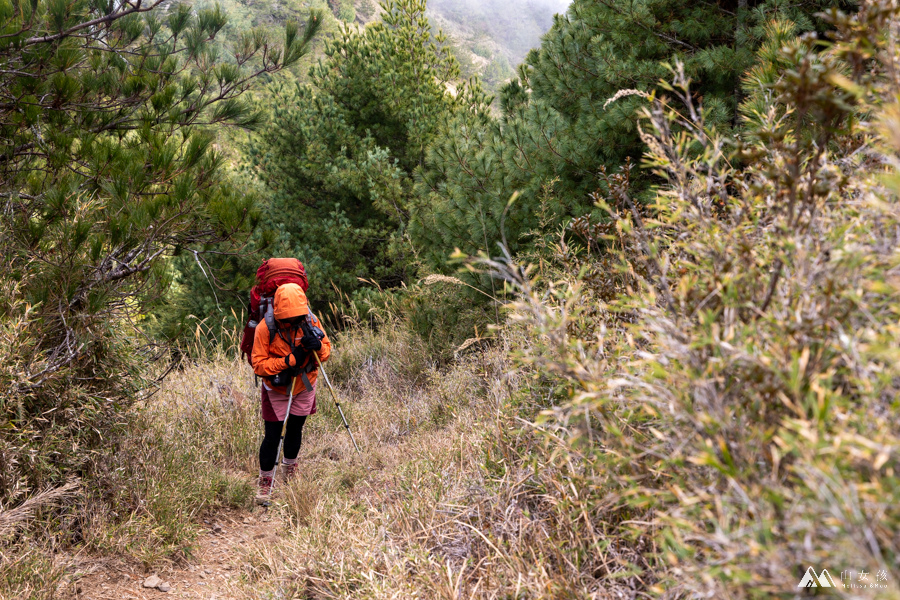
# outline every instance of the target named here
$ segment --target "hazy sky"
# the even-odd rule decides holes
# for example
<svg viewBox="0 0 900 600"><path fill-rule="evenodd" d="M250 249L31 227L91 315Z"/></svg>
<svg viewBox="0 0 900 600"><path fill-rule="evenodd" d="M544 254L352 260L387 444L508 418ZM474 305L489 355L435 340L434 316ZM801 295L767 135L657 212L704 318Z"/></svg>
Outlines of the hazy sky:
<svg viewBox="0 0 900 600"><path fill-rule="evenodd" d="M541 2L536 2L539 4L546 5L555 12L563 12L570 3L570 0L545 0ZM509 0L509 4L514 5L518 3L518 0Z"/></svg>

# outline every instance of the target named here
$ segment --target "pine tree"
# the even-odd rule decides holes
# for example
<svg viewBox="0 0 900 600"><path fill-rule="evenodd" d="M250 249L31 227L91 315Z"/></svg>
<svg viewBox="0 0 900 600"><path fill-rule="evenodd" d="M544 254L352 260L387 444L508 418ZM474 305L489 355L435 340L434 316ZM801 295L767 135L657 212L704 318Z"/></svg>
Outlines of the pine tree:
<svg viewBox="0 0 900 600"><path fill-rule="evenodd" d="M405 238L412 194L412 172L424 163L427 147L449 115L486 102L477 85L464 84L455 94L450 91L460 72L442 33L434 34L425 14L425 0L389 0L382 4L382 20L357 33L348 28L326 48L326 59L311 70L312 85L276 90L271 125L251 148L252 165L268 188L263 225L275 234L271 253L297 257L305 262L314 285L309 294L319 303L334 298L330 282L346 293L358 288L360 279L374 280L382 287L398 286L407 279L412 250Z"/></svg>
<svg viewBox="0 0 900 600"><path fill-rule="evenodd" d="M496 255L503 239L514 253L527 243L527 234L538 229L538 193L547 182L553 182L555 224L592 211L589 193L602 188L601 170L615 172L628 157L638 163L643 150L638 136L637 109L646 101L639 95L629 95L610 101L620 90L652 91L668 73L666 64L682 63L713 125L727 129L735 122L740 95L740 77L751 66L767 22L778 16L796 22L800 33L824 28L814 14L831 6L850 8L853 3L836 0L811 0L800 2L735 0L715 3L695 0L574 0L566 16L557 16L541 47L530 52L515 79L501 91L502 116L496 118L483 113L464 112L432 142L425 165L417 177L417 200L411 219L410 236L434 266L445 264L449 249L457 247L470 254L483 250ZM509 200L516 191L520 196L510 205ZM652 182L645 177L637 189Z"/></svg>
<svg viewBox="0 0 900 600"><path fill-rule="evenodd" d="M133 369L140 363L128 324L142 317L148 303L168 285L163 258L178 250L227 239L247 229L256 209L225 180L210 127L224 123L250 129L260 123L259 115L241 96L256 79L295 63L307 50L321 18L313 13L302 31L295 22L287 26L281 43L258 30L246 33L228 53L214 41L226 20L218 8L195 10L184 4L42 0L0 0L0 251L5 267L0 277L0 323L8 348L0 382L0 428L8 418L20 424L29 416L54 408L54 417L73 426L87 415L106 414L128 400L140 372Z"/></svg>

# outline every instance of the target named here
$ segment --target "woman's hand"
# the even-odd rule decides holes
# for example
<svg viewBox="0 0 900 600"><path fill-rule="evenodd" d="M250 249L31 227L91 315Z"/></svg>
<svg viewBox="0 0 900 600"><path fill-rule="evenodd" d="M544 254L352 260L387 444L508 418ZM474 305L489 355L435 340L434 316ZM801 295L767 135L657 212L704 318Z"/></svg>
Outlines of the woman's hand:
<svg viewBox="0 0 900 600"><path fill-rule="evenodd" d="M294 366L300 366L304 364L308 357L308 352L302 345L302 340L300 345L293 349L292 353L294 357L295 361Z"/></svg>
<svg viewBox="0 0 900 600"><path fill-rule="evenodd" d="M307 351L318 351L322 348L322 344L320 339L313 334L307 334L302 337L300 341L300 345Z"/></svg>

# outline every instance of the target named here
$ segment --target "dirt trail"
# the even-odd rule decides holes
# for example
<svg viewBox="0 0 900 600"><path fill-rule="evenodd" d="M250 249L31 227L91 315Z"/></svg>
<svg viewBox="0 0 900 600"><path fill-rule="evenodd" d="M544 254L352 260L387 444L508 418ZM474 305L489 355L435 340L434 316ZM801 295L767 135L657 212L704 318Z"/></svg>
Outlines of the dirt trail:
<svg viewBox="0 0 900 600"><path fill-rule="evenodd" d="M204 529L197 541L197 549L189 563L170 567L162 566L151 572L146 571L140 564L121 560L86 557L69 559L69 573L81 573L80 577L65 586L61 598L83 600L165 600L171 598L214 600L237 600L247 597L241 590L242 583L247 583L246 575L241 568L241 562L246 555L244 551L250 545L276 541L279 520L275 513L261 509L250 511L228 511L220 513L215 520L207 519L203 521ZM144 588L144 582L153 575L170 585L167 593L158 588Z"/></svg>

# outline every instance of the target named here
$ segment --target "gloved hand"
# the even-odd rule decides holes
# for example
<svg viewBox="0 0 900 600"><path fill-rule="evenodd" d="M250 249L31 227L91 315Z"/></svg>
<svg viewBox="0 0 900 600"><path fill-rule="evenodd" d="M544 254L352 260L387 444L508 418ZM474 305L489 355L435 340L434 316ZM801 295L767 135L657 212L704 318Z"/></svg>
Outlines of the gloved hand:
<svg viewBox="0 0 900 600"><path fill-rule="evenodd" d="M322 346L321 340L313 334L305 334L300 341L301 346L308 351L319 351Z"/></svg>
<svg viewBox="0 0 900 600"><path fill-rule="evenodd" d="M295 361L295 366L299 366L303 365L306 361L308 357L308 351L301 346L303 345L299 345L293 349L292 353L296 362Z"/></svg>

